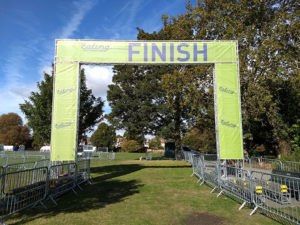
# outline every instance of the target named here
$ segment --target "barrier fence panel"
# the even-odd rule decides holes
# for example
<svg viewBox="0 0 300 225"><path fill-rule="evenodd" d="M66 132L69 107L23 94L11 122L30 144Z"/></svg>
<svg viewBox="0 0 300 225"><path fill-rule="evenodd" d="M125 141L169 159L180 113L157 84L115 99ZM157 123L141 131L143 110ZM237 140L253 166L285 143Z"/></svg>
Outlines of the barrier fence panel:
<svg viewBox="0 0 300 225"><path fill-rule="evenodd" d="M7 165L19 163L25 163L26 159L25 159L24 155L18 155L8 154L10 155L6 155L7 159Z"/></svg>
<svg viewBox="0 0 300 225"><path fill-rule="evenodd" d="M222 191L224 191L229 194L236 197L241 200L243 201L243 203L239 210L242 209L246 202L250 204L252 201L251 183L250 176L250 172L247 170L240 168L232 166L224 165L218 165L219 176L219 180L218 181Z"/></svg>
<svg viewBox="0 0 300 225"><path fill-rule="evenodd" d="M20 163L10 164L6 166L5 165L6 171L7 172L13 172L23 170L35 168L44 167L49 167L50 161L47 159L43 159L45 160L41 160L32 162L28 162Z"/></svg>
<svg viewBox="0 0 300 225"><path fill-rule="evenodd" d="M182 153L184 161L186 161L187 163L188 159L188 152L186 151L182 151Z"/></svg>
<svg viewBox="0 0 300 225"><path fill-rule="evenodd" d="M94 153L93 152L89 152L85 151L84 153L83 151L82 157L86 159L93 159L93 155Z"/></svg>
<svg viewBox="0 0 300 225"><path fill-rule="evenodd" d="M282 162L278 160L269 159L254 157L245 160L243 163L237 162L230 164L226 161L218 163L215 155L193 154L192 152L182 151L183 158L192 164L193 172L198 177L203 179L202 184L204 182L213 187L212 192L218 187L222 190L218 195L224 192L243 201L243 203L239 209L243 208L246 203L256 206L249 215L251 215L259 208L263 211L270 213L295 224L300 224L300 163L294 162Z"/></svg>
<svg viewBox="0 0 300 225"><path fill-rule="evenodd" d="M282 168L281 168L282 170L287 172L291 172L291 174L289 174L297 177L300 178L300 162L285 161L283 162L282 163Z"/></svg>
<svg viewBox="0 0 300 225"><path fill-rule="evenodd" d="M76 164L74 163L63 163L59 165L54 165L50 167L49 172L49 185L50 183L49 190L49 197L53 202L53 203L57 205L55 198L56 198L65 193L71 190L76 194L76 192L74 189L76 185Z"/></svg>
<svg viewBox="0 0 300 225"><path fill-rule="evenodd" d="M245 168L246 168L252 171L270 172L274 169L281 170L282 166L282 162L280 160L270 159L259 157L252 157L249 159L245 160Z"/></svg>
<svg viewBox="0 0 300 225"><path fill-rule="evenodd" d="M13 172L23 170L35 168L35 162L23 162L25 163L20 163L10 164L6 166L6 172Z"/></svg>
<svg viewBox="0 0 300 225"><path fill-rule="evenodd" d="M90 160L88 159L79 159L77 163L77 173L76 184L79 185L85 182L91 181L90 180Z"/></svg>
<svg viewBox="0 0 300 225"><path fill-rule="evenodd" d="M113 160L115 159L111 156L115 153L113 152L96 152L95 155L97 158L95 159L106 160Z"/></svg>
<svg viewBox="0 0 300 225"><path fill-rule="evenodd" d="M203 180L203 174L204 162L203 155L195 154L192 155L193 164L192 162L193 174L191 175L195 174L199 179L199 182L202 178Z"/></svg>
<svg viewBox="0 0 300 225"><path fill-rule="evenodd" d="M0 166L0 198L2 198L2 196L4 188L4 174L5 170L4 172L5 168L2 166Z"/></svg>
<svg viewBox="0 0 300 225"><path fill-rule="evenodd" d="M213 191L212 189L211 194L218 186L218 177L217 164L215 163L208 163L208 162L204 160L203 176L203 180L201 184L205 183L204 182L213 187Z"/></svg>
<svg viewBox="0 0 300 225"><path fill-rule="evenodd" d="M50 163L50 160L48 159L44 159L42 160L36 161L35 164L35 168L44 167L49 167Z"/></svg>
<svg viewBox="0 0 300 225"><path fill-rule="evenodd" d="M1 155L0 158L0 166L6 166L8 162L8 160L6 156L5 155Z"/></svg>
<svg viewBox="0 0 300 225"><path fill-rule="evenodd" d="M299 200L300 192L300 179L298 178L267 173L255 171L251 171L251 181L252 179L254 197L253 200L256 207L251 214L258 208L262 208L261 209L276 215L296 224L300 224L300 204Z"/></svg>
<svg viewBox="0 0 300 225"><path fill-rule="evenodd" d="M48 168L44 167L45 168L40 168L30 169L12 172L4 172L2 175L2 183L3 187L0 202L0 217L3 222L3 218L11 214L40 203L43 205L42 202L46 197L48 184L47 183Z"/></svg>
<svg viewBox="0 0 300 225"><path fill-rule="evenodd" d="M40 203L43 207L47 208L42 202L48 197L56 204L55 198L71 190L76 193L74 189L76 185L81 189L79 185L90 180L90 159L79 159L77 163L71 163L51 162L48 158L33 162L24 162L24 155L16 154L15 160L9 160L13 162L21 162L19 163L8 164L3 160L6 164L0 167L0 223L4 224L4 218L14 213L22 210L26 208L34 206ZM1 157L12 159L14 155L10 154L2 154Z"/></svg>

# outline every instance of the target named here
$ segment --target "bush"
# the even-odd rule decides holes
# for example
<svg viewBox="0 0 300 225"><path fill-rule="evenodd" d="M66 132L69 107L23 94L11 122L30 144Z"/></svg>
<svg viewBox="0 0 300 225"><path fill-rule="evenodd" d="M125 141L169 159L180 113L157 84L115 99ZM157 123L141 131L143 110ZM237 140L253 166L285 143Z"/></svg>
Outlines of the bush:
<svg viewBox="0 0 300 225"><path fill-rule="evenodd" d="M123 142L121 146L122 150L122 151L127 152L135 152L141 149L142 147L137 141L133 140L126 140L124 141Z"/></svg>
<svg viewBox="0 0 300 225"><path fill-rule="evenodd" d="M163 147L161 146L161 142L159 137L154 137L156 138L151 139L149 143L149 148L152 149L159 150L157 149L162 149Z"/></svg>
<svg viewBox="0 0 300 225"><path fill-rule="evenodd" d="M202 133L198 128L194 128L189 132L182 138L182 145L184 146L188 146L195 150L200 151L204 153L212 153L213 149L215 149L215 134L204 129Z"/></svg>

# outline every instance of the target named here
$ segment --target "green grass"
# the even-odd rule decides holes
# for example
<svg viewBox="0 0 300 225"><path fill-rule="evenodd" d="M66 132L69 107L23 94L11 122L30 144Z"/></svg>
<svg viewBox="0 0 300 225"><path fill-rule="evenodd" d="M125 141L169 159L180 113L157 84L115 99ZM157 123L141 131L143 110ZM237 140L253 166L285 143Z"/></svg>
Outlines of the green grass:
<svg viewBox="0 0 300 225"><path fill-rule="evenodd" d="M51 202L47 202L48 209L46 210L41 207L26 210L9 218L6 222L9 224L58 225L60 224L67 225L73 224L78 225L84 224L91 225L105 224L110 225L122 224L137 225L151 224L156 225L167 225L186 224L186 218L196 213L206 213L220 217L224 225L239 224L247 225L258 224L276 224L276 222L258 213L253 216L249 216L251 209L245 208L238 212L239 204L226 196L216 197L217 193L210 194L211 188L205 185L199 186L195 177L190 177L192 170L190 166L186 163L181 161L163 160L141 161L131 159L136 159L145 154L142 153L130 154L122 153L118 153L116 161L107 161L93 160L91 169L92 177L92 184L83 186L84 191L78 191L78 196L69 193L58 199L58 206L54 206Z"/></svg>
<svg viewBox="0 0 300 225"><path fill-rule="evenodd" d="M146 154L144 153L129 153L123 152L120 152L116 153L116 160L139 160L140 157L142 157L142 159L145 159ZM163 157L163 154L155 153L156 154L152 154L153 161L155 159L159 159Z"/></svg>

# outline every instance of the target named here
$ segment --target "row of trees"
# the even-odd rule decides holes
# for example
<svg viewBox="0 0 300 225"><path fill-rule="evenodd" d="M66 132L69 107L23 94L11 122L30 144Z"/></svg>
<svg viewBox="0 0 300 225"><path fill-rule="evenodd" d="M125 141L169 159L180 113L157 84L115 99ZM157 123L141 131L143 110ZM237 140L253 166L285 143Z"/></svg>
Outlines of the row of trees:
<svg viewBox="0 0 300 225"><path fill-rule="evenodd" d="M162 15L163 27L159 32L148 33L139 28L138 40L238 40L240 64L240 77L244 139L244 147L251 154L279 154L288 155L292 150L296 151L299 146L300 100L300 83L298 62L299 56L299 17L297 13L297 1L292 0L288 1L271 0L259 1L214 1L204 0L195 5L187 3L185 14L174 17ZM126 130L129 137L141 143L144 135L149 133L175 140L177 153L181 144L181 138L188 132L184 140L185 143L193 143L194 147L208 150L215 148L215 140L213 98L213 69L212 65L200 66L114 66L113 84L109 86L107 95L112 111L108 118L113 125Z"/></svg>
<svg viewBox="0 0 300 225"><path fill-rule="evenodd" d="M163 28L158 32L146 32L138 27L138 40L238 40L240 66L240 78L244 142L245 149L251 154L281 154L286 155L299 152L300 138L300 80L298 63L299 55L299 19L296 0L284 1L277 0L249 1L243 0L226 2L220 0L214 1L205 0L193 5L188 1L184 14L173 17L162 15ZM117 129L125 129L125 139L134 141L139 145L143 144L145 135L150 134L175 141L177 154L181 145L189 145L194 148L209 152L215 149L215 134L213 92L213 65L192 66L188 65L140 66L116 65L113 69L113 83L109 87L107 98L112 111L107 118L112 127L103 125L95 132L92 139L99 139L105 129L109 133ZM52 75L45 74L43 82L38 83L39 91L32 93L28 100L20 106L28 121L28 126L33 129L34 141L34 146L38 147L50 141L50 132L52 97ZM80 111L79 140L103 118L103 102L100 98L96 98L86 86L84 70L81 70ZM112 145L108 141L105 145ZM103 139L100 144L105 144Z"/></svg>
<svg viewBox="0 0 300 225"><path fill-rule="evenodd" d="M33 148L40 149L41 146L50 144L51 132L51 121L52 105L53 83L53 69L51 74L44 73L44 80L37 83L38 91L32 92L28 99L22 104L20 104L20 109L25 115L28 121L28 125L33 131ZM92 90L87 88L86 83L86 77L84 69L81 69L80 74L81 83L80 92L80 107L79 120L78 141L86 137L86 133L92 131L95 125L100 122L103 118L103 107L104 103L100 97L95 97L92 92Z"/></svg>

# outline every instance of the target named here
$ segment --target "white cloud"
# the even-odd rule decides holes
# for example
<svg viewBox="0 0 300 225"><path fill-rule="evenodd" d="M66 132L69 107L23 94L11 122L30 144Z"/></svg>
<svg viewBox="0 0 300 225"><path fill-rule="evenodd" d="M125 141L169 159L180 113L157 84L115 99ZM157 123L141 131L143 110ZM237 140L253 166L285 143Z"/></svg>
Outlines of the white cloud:
<svg viewBox="0 0 300 225"><path fill-rule="evenodd" d="M16 95L25 99L26 98L28 98L28 95L29 97L32 91L36 91L37 87L36 88L36 84L31 84L25 85L27 84L21 84L21 85L13 87L10 88L10 92L15 95Z"/></svg>
<svg viewBox="0 0 300 225"><path fill-rule="evenodd" d="M112 82L113 73L112 71L112 67L88 66L83 66L86 75L87 85L88 88L92 89L94 95L99 97L106 98L106 93L108 89L108 85L113 83Z"/></svg>
<svg viewBox="0 0 300 225"><path fill-rule="evenodd" d="M62 31L60 35L59 34L60 38L68 38L73 35L76 30L77 32L77 30L85 16L90 10L94 5L95 3L94 1L80 0L78 1L76 1L73 3L74 7L74 12L71 18L67 24L62 28Z"/></svg>
<svg viewBox="0 0 300 225"><path fill-rule="evenodd" d="M2 114L6 114L10 112L13 112L18 114L22 118L24 123L27 123L27 119L26 121L25 116L21 111L18 104L24 103L26 98L27 100L29 95L30 95L31 91L36 91L36 85L27 84L20 84L14 86L12 85L6 86L1 89L0 96L0 100L1 104L0 109L0 115Z"/></svg>
<svg viewBox="0 0 300 225"><path fill-rule="evenodd" d="M93 94L97 97L101 97L105 102L103 109L105 114L107 114L111 112L111 108L110 108L106 99L107 92L108 88L108 85L112 84L113 71L111 66L91 66L85 65L81 67L85 69L87 87L92 90Z"/></svg>

